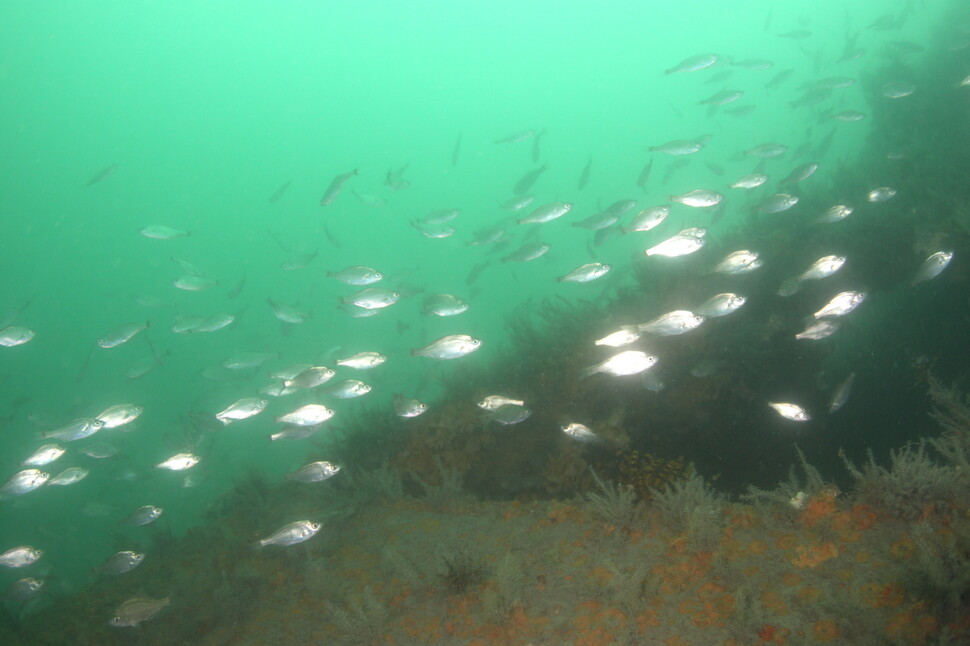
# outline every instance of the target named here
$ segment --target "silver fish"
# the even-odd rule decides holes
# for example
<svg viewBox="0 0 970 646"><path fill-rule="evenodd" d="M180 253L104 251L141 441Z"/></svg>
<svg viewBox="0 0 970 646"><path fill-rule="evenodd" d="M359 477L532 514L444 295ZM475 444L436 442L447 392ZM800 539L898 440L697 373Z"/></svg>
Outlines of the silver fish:
<svg viewBox="0 0 970 646"><path fill-rule="evenodd" d="M772 142L764 143L744 151L745 155L766 159L778 157L782 155L787 151L788 147L783 144Z"/></svg>
<svg viewBox="0 0 970 646"><path fill-rule="evenodd" d="M553 202L536 208L527 216L518 220L519 224L536 223L545 223L561 217L568 213L572 208L574 204L563 202Z"/></svg>
<svg viewBox="0 0 970 646"><path fill-rule="evenodd" d="M719 106L728 104L736 101L743 97L744 92L740 90L722 90L699 102L698 104L714 106Z"/></svg>
<svg viewBox="0 0 970 646"><path fill-rule="evenodd" d="M451 294L444 293L429 296L424 300L422 308L423 313L434 315L441 317L455 316L463 313L468 310L469 306L467 302L460 298Z"/></svg>
<svg viewBox="0 0 970 646"><path fill-rule="evenodd" d="M346 284L358 286L366 286L378 282L384 278L383 274L379 271L373 268L365 266L351 266L336 272L328 271L326 276L334 278Z"/></svg>
<svg viewBox="0 0 970 646"><path fill-rule="evenodd" d="M31 466L33 467L44 466L53 462L65 454L65 450L56 444L47 444L40 447L20 464L23 466Z"/></svg>
<svg viewBox="0 0 970 646"><path fill-rule="evenodd" d="M782 212L790 209L798 203L799 197L784 193L778 193L767 198L759 204L758 209L759 213L773 214Z"/></svg>
<svg viewBox="0 0 970 646"><path fill-rule="evenodd" d="M401 294L396 291L384 288L374 287L370 287L362 290L350 297L341 299L341 303L352 305L369 310L381 309L395 304L400 298Z"/></svg>
<svg viewBox="0 0 970 646"><path fill-rule="evenodd" d="M329 386L325 391L331 396L340 399L348 399L360 397L368 393L373 389L370 385L355 379L346 379Z"/></svg>
<svg viewBox="0 0 970 646"><path fill-rule="evenodd" d="M186 291L201 291L209 289L219 284L217 280L198 275L184 275L174 280L173 285L177 288Z"/></svg>
<svg viewBox="0 0 970 646"><path fill-rule="evenodd" d="M497 422L504 425L513 425L523 422L531 416L531 410L520 405L514 404L508 404L498 408L489 415L489 420Z"/></svg>
<svg viewBox="0 0 970 646"><path fill-rule="evenodd" d="M757 173L744 176L730 185L730 188L751 189L762 186L768 179L768 175L761 173Z"/></svg>
<svg viewBox="0 0 970 646"><path fill-rule="evenodd" d="M699 326L705 321L705 317L686 310L675 310L664 314L648 322L637 325L639 331L659 336L667 336L683 334Z"/></svg>
<svg viewBox="0 0 970 646"><path fill-rule="evenodd" d="M30 565L37 561L44 553L42 550L28 546L19 546L10 549L0 555L0 566L12 568L18 568Z"/></svg>
<svg viewBox="0 0 970 646"><path fill-rule="evenodd" d="M657 357L641 351L628 350L619 353L599 363L584 369L580 376L587 377L597 373L602 373L617 376L635 375L647 370L657 363Z"/></svg>
<svg viewBox="0 0 970 646"><path fill-rule="evenodd" d="M163 240L168 240L176 238L189 236L190 232L184 230L178 229L164 225L148 225L138 230L141 235L147 238Z"/></svg>
<svg viewBox="0 0 970 646"><path fill-rule="evenodd" d="M278 356L276 352L241 352L226 359L221 363L222 367L228 370L245 370L259 367L267 361Z"/></svg>
<svg viewBox="0 0 970 646"><path fill-rule="evenodd" d="M259 540L259 546L275 545L284 546L293 545L307 540L313 537L321 529L321 525L307 520L301 520L286 525L264 539Z"/></svg>
<svg viewBox="0 0 970 646"><path fill-rule="evenodd" d="M673 156L682 156L696 153L703 149L705 142L697 140L672 140L658 146L651 146L647 148L650 152L657 152Z"/></svg>
<svg viewBox="0 0 970 646"><path fill-rule="evenodd" d="M273 312L275 317L282 322L290 324L301 324L306 322L309 318L310 314L293 306L267 298L266 300Z"/></svg>
<svg viewBox="0 0 970 646"><path fill-rule="evenodd" d="M740 250L729 253L713 270L712 272L733 275L745 273L752 271L762 266L762 263L757 253L749 250Z"/></svg>
<svg viewBox="0 0 970 646"><path fill-rule="evenodd" d="M593 281L603 276L611 270L611 265L603 263L594 262L585 264L578 267L567 274L558 278L558 282L571 282L584 283Z"/></svg>
<svg viewBox="0 0 970 646"><path fill-rule="evenodd" d="M488 411L495 411L504 406L512 405L517 406L524 406L524 401L512 398L502 395L490 395L477 402L477 406L482 409Z"/></svg>
<svg viewBox="0 0 970 646"><path fill-rule="evenodd" d="M415 399L406 397L396 392L393 403L395 414L400 417L409 418L417 417L428 410L427 404Z"/></svg>
<svg viewBox="0 0 970 646"><path fill-rule="evenodd" d="M778 414L787 419L794 421L802 422L809 421L810 417L806 410L800 406L792 403L780 402L769 402L768 405L775 410Z"/></svg>
<svg viewBox="0 0 970 646"><path fill-rule="evenodd" d="M587 426L580 423L569 423L561 426L561 431L569 437L578 441L586 443L599 441L601 439Z"/></svg>
<svg viewBox="0 0 970 646"><path fill-rule="evenodd" d="M672 68L667 69L664 73L668 75L670 74L686 72L694 72L709 68L717 63L719 59L718 55L714 54L701 54L686 58Z"/></svg>
<svg viewBox="0 0 970 646"><path fill-rule="evenodd" d="M96 416L97 419L103 422L103 429L111 429L120 427L128 424L138 418L143 413L143 407L132 404L117 404L106 409Z"/></svg>
<svg viewBox="0 0 970 646"><path fill-rule="evenodd" d="M819 319L824 317L843 316L851 312L863 302L867 295L865 292L853 291L845 291L839 293L834 297L822 308L814 313L815 318Z"/></svg>
<svg viewBox="0 0 970 646"><path fill-rule="evenodd" d="M43 433L42 437L46 439L55 439L65 441L73 441L86 438L94 434L104 428L105 424L101 419L91 418L79 418L57 429Z"/></svg>
<svg viewBox="0 0 970 646"><path fill-rule="evenodd" d="M35 331L21 326L9 326L0 331L0 346L5 347L13 347L25 344L32 340L35 336Z"/></svg>
<svg viewBox="0 0 970 646"><path fill-rule="evenodd" d="M844 110L832 115L830 118L845 122L855 122L860 121L866 118L866 114L862 112L854 110Z"/></svg>
<svg viewBox="0 0 970 646"><path fill-rule="evenodd" d="M329 381L336 374L334 370L325 366L309 366L292 377L283 380L284 387L292 392L301 389L306 389L315 388Z"/></svg>
<svg viewBox="0 0 970 646"><path fill-rule="evenodd" d="M703 189L695 189L681 195L672 195L668 198L672 201L692 207L702 208L714 206L720 203L723 199L723 195L714 191Z"/></svg>
<svg viewBox="0 0 970 646"><path fill-rule="evenodd" d="M88 470L82 467L69 467L48 480L47 486L67 486L72 485L84 479L89 474Z"/></svg>
<svg viewBox="0 0 970 646"><path fill-rule="evenodd" d="M825 338L835 333L840 327L840 322L827 319L821 319L810 324L803 330L795 335L795 339L817 340Z"/></svg>
<svg viewBox="0 0 970 646"><path fill-rule="evenodd" d="M851 215L853 211L852 207L842 204L835 205L826 210L819 219L819 223L833 223L844 219Z"/></svg>
<svg viewBox="0 0 970 646"><path fill-rule="evenodd" d="M268 400L252 397L239 399L214 416L224 425L228 425L234 421L242 420L256 415L263 411L268 404Z"/></svg>
<svg viewBox="0 0 970 646"><path fill-rule="evenodd" d="M129 572L141 564L144 558L145 554L127 550L120 551L107 558L97 569L99 573L111 575L117 575Z"/></svg>
<svg viewBox="0 0 970 646"><path fill-rule="evenodd" d="M302 426L314 426L322 423L332 418L335 412L326 406L318 404L307 404L276 418L277 422Z"/></svg>
<svg viewBox="0 0 970 646"><path fill-rule="evenodd" d="M646 208L638 212L634 217L629 226L623 229L624 233L649 231L663 222L670 212L670 207L667 205L660 205Z"/></svg>
<svg viewBox="0 0 970 646"><path fill-rule="evenodd" d="M286 424L279 432L270 435L270 441L285 440L299 440L310 436L317 432L323 424L307 425L290 424Z"/></svg>
<svg viewBox="0 0 970 646"><path fill-rule="evenodd" d="M941 273L948 265L952 261L954 253L951 251L938 251L929 256L920 267L912 281L913 285L933 279Z"/></svg>
<svg viewBox="0 0 970 646"><path fill-rule="evenodd" d="M181 471L189 469L197 465L200 460L199 457L190 453L179 453L172 456L155 466L157 468L174 471Z"/></svg>
<svg viewBox="0 0 970 646"><path fill-rule="evenodd" d="M236 319L235 315L226 313L215 315L205 318L200 322L190 331L198 333L214 332L224 328L233 323Z"/></svg>
<svg viewBox="0 0 970 646"><path fill-rule="evenodd" d="M847 402L850 396L856 374L853 372L848 375L834 390L828 406L828 412L833 413L841 409Z"/></svg>
<svg viewBox="0 0 970 646"><path fill-rule="evenodd" d="M460 334L446 336L436 340L424 347L411 350L411 356L422 356L442 360L459 358L473 352L481 347L482 341L467 335Z"/></svg>
<svg viewBox="0 0 970 646"><path fill-rule="evenodd" d="M527 262L538 258L546 254L551 247L548 243L540 242L530 242L524 244L515 251L502 258L503 261L510 262Z"/></svg>
<svg viewBox="0 0 970 646"><path fill-rule="evenodd" d="M694 310L694 313L700 316L711 318L725 316L735 311L745 304L746 298L733 293L720 293L707 300Z"/></svg>
<svg viewBox="0 0 970 646"><path fill-rule="evenodd" d="M376 352L360 352L344 359L335 360L337 365L361 370L371 369L385 363L387 359L386 355Z"/></svg>
<svg viewBox="0 0 970 646"><path fill-rule="evenodd" d="M501 208L512 211L519 211L529 206L535 199L533 195L525 195L523 196L514 196L501 204Z"/></svg>
<svg viewBox="0 0 970 646"><path fill-rule="evenodd" d="M326 461L317 461L308 464L293 472L286 475L286 479L307 483L320 482L329 479L340 471L341 467Z"/></svg>
<svg viewBox="0 0 970 646"><path fill-rule="evenodd" d="M330 204L337 198L346 182L352 177L358 174L357 168L352 171L335 176L326 190L320 202L320 206L326 206Z"/></svg>
<svg viewBox="0 0 970 646"><path fill-rule="evenodd" d="M114 348L127 342L141 331L149 328L150 322L146 321L145 322L125 323L114 328L98 340L98 346L105 349Z"/></svg>
<svg viewBox="0 0 970 646"><path fill-rule="evenodd" d="M604 337L594 341L594 345L603 345L611 347L618 347L632 343L640 338L640 334L636 325L626 325Z"/></svg>
<svg viewBox="0 0 970 646"><path fill-rule="evenodd" d="M897 191L890 187L883 186L872 190L867 195L867 201L874 203L879 203L887 201L896 195Z"/></svg>
<svg viewBox="0 0 970 646"><path fill-rule="evenodd" d="M834 274L845 264L846 260L845 256L833 255L828 255L818 259L804 272L797 277L798 281L809 280L817 280L825 278Z"/></svg>
<svg viewBox="0 0 970 646"><path fill-rule="evenodd" d="M136 627L141 623L150 619L170 604L169 597L156 600L144 598L133 598L126 601L117 608L113 617L109 620L109 624L115 627Z"/></svg>
<svg viewBox="0 0 970 646"><path fill-rule="evenodd" d="M146 505L137 508L133 511L124 519L120 522L131 525L138 526L145 526L155 521L164 513L162 508L150 505Z"/></svg>
<svg viewBox="0 0 970 646"><path fill-rule="evenodd" d="M3 597L5 601L15 604L24 604L38 594L45 584L44 580L30 577L26 577L13 582L7 587Z"/></svg>
<svg viewBox="0 0 970 646"><path fill-rule="evenodd" d="M0 489L0 497L22 495L34 490L43 485L47 482L50 476L48 473L35 469L26 469L11 475Z"/></svg>
<svg viewBox="0 0 970 646"><path fill-rule="evenodd" d="M681 232L661 242L645 251L646 256L659 255L669 257L677 257L694 253L703 247L705 243L705 239L700 236L685 234Z"/></svg>
<svg viewBox="0 0 970 646"><path fill-rule="evenodd" d="M792 170L788 176L781 180L781 184L792 184L800 182L810 177L816 172L819 167L819 164L814 162L810 162L801 165Z"/></svg>

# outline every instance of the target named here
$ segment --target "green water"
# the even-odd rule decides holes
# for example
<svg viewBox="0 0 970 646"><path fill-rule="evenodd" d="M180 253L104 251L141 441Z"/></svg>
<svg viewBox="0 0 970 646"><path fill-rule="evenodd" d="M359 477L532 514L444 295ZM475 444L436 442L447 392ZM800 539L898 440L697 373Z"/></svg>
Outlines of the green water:
<svg viewBox="0 0 970 646"><path fill-rule="evenodd" d="M21 543L43 547L45 558L31 569L4 571L0 586L25 575L56 577L59 592L71 595L90 580L90 570L117 549L117 532L141 545L145 534L116 523L140 504L164 506L164 525L180 535L249 468L277 480L326 448L328 425L315 438L324 449L303 442L268 442L275 417L317 397L300 393L272 402L264 414L211 433L195 422L268 385L267 371L298 362L322 362L368 349L385 353L389 362L371 373L338 372L373 384L374 391L358 401L325 401L337 411L333 427L369 409L389 410L395 391L435 404L466 374L458 365L493 366L528 360L507 342L509 317L538 310L544 298L605 303L638 285L632 270L646 248L688 226L708 226L712 240L729 234L782 257L800 255L797 241L763 237L748 215L768 190L743 195L726 187L758 165L740 152L765 142L784 142L789 154L764 165L773 185L799 163L817 161L821 170L796 190L805 202L850 199L836 194L850 169L871 189L889 180L863 172L875 156L873 141L887 138L872 118L856 123L834 122L827 115L845 109L879 113L865 81L893 63L884 50L891 41L919 42L927 51L904 56L905 66L917 70L942 50L940 3L894 2L766 2L613 3L499 2L99 2L8 2L0 10L0 79L2 258L0 316L37 331L29 345L0 349L3 479L41 443L38 434L119 403L138 403L146 412L127 430L111 430L65 447L69 452L45 471L85 465L91 475L72 487L46 488L7 500L0 509L0 551ZM617 236L594 248L592 231L570 226L621 199L636 199L640 209L701 186L728 195L718 215L678 205L656 231ZM338 308L339 299L356 291L325 276L354 263L378 267L405 298L374 318L354 318ZM557 200L576 204L561 221L525 227L500 206L524 172L547 165L534 187L535 206ZM483 348L472 356L439 364L408 352L448 333L482 338ZM723 64L697 73L662 74L687 56L706 52L772 61L771 69L751 70ZM411 222L444 207L462 209L453 238L424 238ZM236 323L212 334L172 334L177 315L237 314ZM676 158L647 152L646 147L706 135L711 141L685 168L670 170ZM456 294L471 304L468 313L441 319L421 315L421 300L438 291ZM790 106L814 81L836 75L858 80L816 106ZM196 487L182 487L185 474L161 472L152 466L179 450L199 452ZM103 350L95 342L109 329L128 321L150 321L150 328L121 347ZM198 293L177 290L171 282L185 272L171 258L191 262L219 285ZM610 276L584 286L555 281L578 265L594 260L614 265ZM522 265L499 260L535 235L553 246L547 257ZM263 368L235 373L217 367L241 350L277 353ZM287 326L273 317L267 298L299 306L312 314L305 324ZM505 228L511 240L504 247L468 246L476 231L494 226ZM712 113L698 102L723 89L744 90L743 99ZM192 232L175 240L148 240L137 232L154 223ZM107 441L120 449L114 459L94 460L78 454L79 446ZM332 205L318 204L333 176L358 169ZM699 300L694 293L642 311L641 321ZM537 161L533 159L534 138L500 145L495 140L525 129L541 131ZM305 269L284 272L279 264L296 253L318 253ZM154 355L163 361L137 380L125 377L127 368ZM867 51L857 60L838 63L848 33ZM384 183L387 172L404 167L409 188L394 191ZM901 26L885 32L868 26L887 12L903 17ZM958 83L966 69L934 77L933 84ZM649 159L656 160L645 188L635 182ZM775 73L794 70L778 88L764 88ZM778 283L794 268L762 268ZM803 40L778 36L795 28L812 31ZM89 503L108 505L104 516L82 512ZM590 159L589 184L578 190L579 174ZM834 129L833 145L817 157L819 144ZM733 70L722 83L707 82L718 70ZM386 201L381 207L366 204L354 192ZM748 116L726 112L740 105L755 106ZM274 204L269 198L286 181L292 184ZM87 183L113 164L117 169L99 182ZM489 262L473 282L472 269Z"/></svg>

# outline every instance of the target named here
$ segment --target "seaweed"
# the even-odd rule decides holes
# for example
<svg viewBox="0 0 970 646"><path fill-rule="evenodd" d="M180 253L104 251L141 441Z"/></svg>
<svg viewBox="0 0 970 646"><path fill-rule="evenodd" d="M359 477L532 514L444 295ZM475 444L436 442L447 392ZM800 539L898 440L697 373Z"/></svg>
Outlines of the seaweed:
<svg viewBox="0 0 970 646"><path fill-rule="evenodd" d="M916 524L912 532L913 538L917 548L917 559L909 573L910 587L914 592L934 603L940 616L948 622L957 620L970 597L970 535L956 531L948 533L936 533L927 520Z"/></svg>
<svg viewBox="0 0 970 646"><path fill-rule="evenodd" d="M524 589L524 575L516 558L510 553L506 553L496 564L494 572L494 584L485 588L483 595L483 610L486 621L490 623L499 623L507 619L514 608L522 603L522 596Z"/></svg>
<svg viewBox="0 0 970 646"><path fill-rule="evenodd" d="M617 527L629 527L633 525L639 515L641 507L638 503L636 494L632 487L628 487L604 481L590 468L594 480L601 493L587 492L586 497L588 510L590 514L605 524Z"/></svg>
<svg viewBox="0 0 970 646"><path fill-rule="evenodd" d="M452 593L459 594L466 592L470 588L480 585L485 582L488 571L488 565L482 559L474 557L464 550L460 549L449 556L445 555L441 557L445 565L445 571L437 576L444 582L446 590Z"/></svg>
<svg viewBox="0 0 970 646"><path fill-rule="evenodd" d="M671 483L664 490L652 490L653 506L658 511L661 522L676 533L686 532L689 545L698 549L710 549L716 543L724 523L723 512L728 502L727 496L716 491L698 474L693 473L685 479Z"/></svg>
<svg viewBox="0 0 970 646"><path fill-rule="evenodd" d="M343 633L346 643L364 646L374 646L385 643L383 634L387 624L388 614L388 608L378 600L371 591L370 586L366 586L360 596L351 598L345 608L326 601L326 607Z"/></svg>
<svg viewBox="0 0 970 646"><path fill-rule="evenodd" d="M789 510L790 517L794 518L798 510L797 500L813 498L830 487L824 480L818 470L808 462L801 450L795 446L799 461L798 465L803 473L800 477L794 464L789 468L788 479L778 484L775 489L768 491L753 485L748 485L748 492L740 497L743 501L752 503L764 513L768 507L780 506L781 509Z"/></svg>

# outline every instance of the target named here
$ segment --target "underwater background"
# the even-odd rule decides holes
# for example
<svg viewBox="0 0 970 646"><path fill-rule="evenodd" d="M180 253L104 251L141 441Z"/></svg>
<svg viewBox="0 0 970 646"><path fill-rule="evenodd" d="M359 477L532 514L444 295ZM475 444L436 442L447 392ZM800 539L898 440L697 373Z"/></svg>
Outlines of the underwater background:
<svg viewBox="0 0 970 646"><path fill-rule="evenodd" d="M5 589L0 635L4 644L117 643L608 643L967 643L970 573L970 408L967 401L968 143L970 12L958 1L608 3L505 2L99 2L9 2L0 8L3 263L0 323L0 587ZM661 332L647 323L730 292L745 299L737 311ZM466 356L438 360L422 349L454 334L476 341ZM601 363L626 350L657 361L616 375ZM857 309L832 316L814 314L843 291L861 294ZM326 406L333 416L320 425L279 419L305 406ZM827 254L845 259L828 277L796 279ZM336 371L324 384L286 386L311 365ZM333 476L307 483L297 470L318 460L340 467ZM384 276L369 286L340 280L351 267L370 267ZM289 545L274 532L301 521L319 529ZM385 361L369 370L340 364L360 352L379 352ZM248 397L262 404L224 424L216 416ZM607 272L586 282L562 278L589 262ZM692 252L652 251L679 232ZM741 249L758 261L727 269L718 263ZM596 342L621 329L636 338L622 348ZM825 338L795 338L817 321L833 327ZM103 419L118 405L129 415L116 425ZM765 175L757 187L732 186L749 175ZM485 410L495 394L518 402ZM556 203L567 212L536 223ZM694 190L713 205L691 206ZM163 511L143 524L146 505ZM122 550L139 557L122 568ZM578 423L591 435L562 431Z"/></svg>

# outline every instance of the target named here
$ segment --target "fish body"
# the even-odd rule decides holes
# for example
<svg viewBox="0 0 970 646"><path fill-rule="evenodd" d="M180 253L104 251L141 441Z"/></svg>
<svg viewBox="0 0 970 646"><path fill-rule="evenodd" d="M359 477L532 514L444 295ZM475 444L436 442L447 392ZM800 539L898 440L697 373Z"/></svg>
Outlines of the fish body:
<svg viewBox="0 0 970 646"><path fill-rule="evenodd" d="M226 408L215 415L216 419L220 421L224 426L236 421L246 419L254 416L260 413L266 408L268 401L264 399L252 397L237 400Z"/></svg>
<svg viewBox="0 0 970 646"><path fill-rule="evenodd" d="M290 305L267 298L266 300L273 312L275 317L282 322L290 324L301 324L306 322L309 318L310 314Z"/></svg>
<svg viewBox="0 0 970 646"><path fill-rule="evenodd" d="M536 259L546 254L552 246L547 243L541 242L527 242L516 250L501 259L508 262L528 262Z"/></svg>
<svg viewBox="0 0 970 646"><path fill-rule="evenodd" d="M648 322L637 325L639 331L659 336L669 336L683 334L701 325L706 319L702 316L686 310L675 310L664 314Z"/></svg>
<svg viewBox="0 0 970 646"><path fill-rule="evenodd" d="M423 313L443 317L455 316L463 313L468 310L469 306L467 302L460 298L451 294L442 293L429 296L425 299L422 307Z"/></svg>
<svg viewBox="0 0 970 646"><path fill-rule="evenodd" d="M120 551L107 558L97 569L99 573L111 575L117 575L129 572L141 564L144 558L145 554L127 550Z"/></svg>
<svg viewBox="0 0 970 646"><path fill-rule="evenodd" d="M890 187L883 186L872 190L867 195L867 200L871 203L879 203L887 201L896 195L896 190Z"/></svg>
<svg viewBox="0 0 970 646"><path fill-rule="evenodd" d="M706 189L695 189L681 195L670 195L670 200L687 206L701 208L711 207L720 203L723 199L723 195L714 191Z"/></svg>
<svg viewBox="0 0 970 646"><path fill-rule="evenodd" d="M745 175L730 185L730 188L751 189L762 186L768 179L768 175L761 173L755 173L753 174Z"/></svg>
<svg viewBox="0 0 970 646"><path fill-rule="evenodd" d="M788 148L786 145L774 142L768 142L744 151L744 155L768 159L778 157L784 154Z"/></svg>
<svg viewBox="0 0 970 646"><path fill-rule="evenodd" d="M167 240L189 236L190 232L184 230L178 229L163 225L149 225L140 229L139 232L142 236L150 239Z"/></svg>
<svg viewBox="0 0 970 646"><path fill-rule="evenodd" d="M833 255L828 255L818 259L804 272L797 277L798 281L811 280L817 280L825 278L834 274L845 264L846 260L845 256Z"/></svg>
<svg viewBox="0 0 970 646"><path fill-rule="evenodd" d="M346 284L357 286L366 286L378 282L384 278L383 274L377 270L366 266L351 266L336 272L328 271L327 276L332 277Z"/></svg>
<svg viewBox="0 0 970 646"><path fill-rule="evenodd" d="M136 627L141 623L152 618L162 610L170 605L170 599L166 597L158 600L143 598L133 598L126 601L117 608L113 617L109 620L109 624L115 627Z"/></svg>
<svg viewBox="0 0 970 646"><path fill-rule="evenodd" d="M26 577L13 582L7 588L4 594L4 600L13 604L23 604L37 595L41 590L45 584L44 580L31 577Z"/></svg>
<svg viewBox="0 0 970 646"><path fill-rule="evenodd" d="M352 171L335 176L326 190L320 202L320 206L326 206L330 204L337 198L347 181L358 174L357 168Z"/></svg>
<svg viewBox="0 0 970 646"><path fill-rule="evenodd" d="M844 219L851 215L853 211L852 207L843 204L839 204L828 208L819 219L819 223L833 223Z"/></svg>
<svg viewBox="0 0 970 646"><path fill-rule="evenodd" d="M105 424L103 420L95 418L79 418L57 429L43 433L42 437L46 439L55 439L63 441L73 441L83 439L92 435L104 428Z"/></svg>
<svg viewBox="0 0 970 646"><path fill-rule="evenodd" d="M393 403L395 414L400 417L409 418L417 417L428 410L428 405L416 399L406 397L398 393L395 393Z"/></svg>
<svg viewBox="0 0 970 646"><path fill-rule="evenodd" d="M812 176L819 168L819 164L814 162L810 162L801 165L792 170L785 178L781 180L781 184L794 184L805 180Z"/></svg>
<svg viewBox="0 0 970 646"><path fill-rule="evenodd" d="M285 546L293 545L308 540L318 533L321 528L321 524L312 522L308 520L301 520L286 525L264 539L259 540L259 545L262 546L272 545Z"/></svg>
<svg viewBox="0 0 970 646"><path fill-rule="evenodd" d="M828 409L829 413L834 413L841 409L847 402L850 397L855 378L855 372L848 375L835 389L829 402Z"/></svg>
<svg viewBox="0 0 970 646"><path fill-rule="evenodd" d="M734 275L750 272L762 266L762 262L756 252L745 250L740 250L729 253L714 269L714 273L720 273Z"/></svg>
<svg viewBox="0 0 970 646"><path fill-rule="evenodd" d="M459 334L446 336L436 340L422 348L415 349L411 351L412 356L423 356L440 360L455 359L471 353L480 348L482 341L467 335Z"/></svg>
<svg viewBox="0 0 970 646"><path fill-rule="evenodd" d="M156 465L157 468L174 471L181 471L189 469L198 464L200 458L190 453L179 453L174 455L162 462Z"/></svg>
<svg viewBox="0 0 970 646"><path fill-rule="evenodd" d="M619 353L601 362L583 370L580 376L587 377L597 373L602 373L617 376L626 376L638 374L647 370L657 363L657 358L642 351L628 350Z"/></svg>
<svg viewBox="0 0 970 646"><path fill-rule="evenodd" d="M398 302L401 296L399 292L389 289L377 287L369 287L360 291L348 298L342 298L341 302L346 305L352 305L369 310L374 310L388 307Z"/></svg>
<svg viewBox="0 0 970 646"><path fill-rule="evenodd" d="M95 417L103 423L103 429L109 429L117 428L129 424L140 416L144 410L142 406L131 404L120 404L108 407Z"/></svg>
<svg viewBox="0 0 970 646"><path fill-rule="evenodd" d="M774 214L789 210L797 204L800 199L796 196L784 193L778 193L767 198L759 204L758 209L759 213Z"/></svg>
<svg viewBox="0 0 970 646"><path fill-rule="evenodd" d="M519 224L536 223L545 223L561 217L568 213L572 208L572 203L557 202L553 202L536 208L527 216L518 220Z"/></svg>
<svg viewBox="0 0 970 646"><path fill-rule="evenodd" d="M713 318L727 315L735 311L745 304L747 298L733 293L720 293L708 299L693 311L694 313L702 317Z"/></svg>
<svg viewBox="0 0 970 646"><path fill-rule="evenodd" d="M209 289L220 284L216 280L199 275L184 275L174 280L173 285L177 288L186 291L201 291Z"/></svg>
<svg viewBox="0 0 970 646"><path fill-rule="evenodd" d="M308 404L298 408L291 412L276 418L276 421L281 423L307 427L320 424L332 418L335 412L326 406L318 404Z"/></svg>
<svg viewBox="0 0 970 646"><path fill-rule="evenodd" d="M934 278L940 274L950 263L954 255L952 251L938 251L929 256L920 267L912 281L914 285Z"/></svg>
<svg viewBox="0 0 970 646"><path fill-rule="evenodd" d="M323 366L309 366L292 377L283 380L283 384L285 388L294 390L315 388L327 382L335 376L335 371L329 367Z"/></svg>
<svg viewBox="0 0 970 646"><path fill-rule="evenodd" d="M862 112L854 110L844 110L832 115L831 118L837 120L845 122L855 122L860 121L866 118L866 114Z"/></svg>
<svg viewBox="0 0 970 646"><path fill-rule="evenodd" d="M377 352L360 352L344 359L335 360L337 365L362 370L370 369L378 366L387 361L387 356Z"/></svg>
<svg viewBox="0 0 970 646"><path fill-rule="evenodd" d="M35 331L21 326L9 326L0 331L0 346L5 347L13 347L25 344L32 340L35 336Z"/></svg>
<svg viewBox="0 0 970 646"><path fill-rule="evenodd" d="M686 58L676 65L668 69L663 72L667 75L686 72L694 72L709 68L717 63L719 59L718 55L714 54L701 54Z"/></svg>
<svg viewBox="0 0 970 646"><path fill-rule="evenodd" d="M372 387L368 384L359 380L353 379L346 379L334 384L327 389L327 394L339 399L349 399L359 397L365 395L371 391Z"/></svg>
<svg viewBox="0 0 970 646"><path fill-rule="evenodd" d="M544 165L536 169L530 171L526 173L518 180L513 188L513 195L522 195L528 193L538 179L546 170L548 166Z"/></svg>
<svg viewBox="0 0 970 646"><path fill-rule="evenodd" d="M144 322L124 323L112 329L98 340L98 346L104 349L114 348L127 342L141 331L147 329L150 325L149 321Z"/></svg>
<svg viewBox="0 0 970 646"><path fill-rule="evenodd" d="M672 140L658 146L651 146L647 148L650 152L657 152L673 156L681 156L694 154L702 150L705 144L703 141L678 139L680 140Z"/></svg>
<svg viewBox="0 0 970 646"><path fill-rule="evenodd" d="M305 465L296 471L286 475L286 479L307 483L320 482L330 478L340 471L341 467L326 461L317 461Z"/></svg>
<svg viewBox="0 0 970 646"><path fill-rule="evenodd" d="M477 406L483 410L493 412L503 407L512 405L517 406L524 406L524 400L520 400L502 395L490 395L483 398L481 401L477 402Z"/></svg>
<svg viewBox="0 0 970 646"><path fill-rule="evenodd" d="M516 404L508 404L498 408L489 415L489 420L505 425L513 425L523 422L531 416L531 410L520 405Z"/></svg>
<svg viewBox="0 0 970 646"><path fill-rule="evenodd" d="M65 454L65 449L55 444L46 444L39 448L21 463L21 466L35 467L44 466L53 462Z"/></svg>
<svg viewBox="0 0 970 646"><path fill-rule="evenodd" d="M0 498L7 496L16 496L25 494L38 488L46 483L51 475L37 469L26 469L11 475L0 489Z"/></svg>
<svg viewBox="0 0 970 646"><path fill-rule="evenodd" d="M47 482L47 486L69 486L81 481L89 474L88 470L82 467L70 467L50 478Z"/></svg>
<svg viewBox="0 0 970 646"><path fill-rule="evenodd" d="M802 422L809 421L810 417L806 410L800 406L792 403L782 402L769 402L768 405L775 410L778 414L787 419L794 421Z"/></svg>
<svg viewBox="0 0 970 646"><path fill-rule="evenodd" d="M0 566L11 568L18 568L30 565L37 561L44 553L42 550L28 546L19 546L10 549L0 555Z"/></svg>
<svg viewBox="0 0 970 646"><path fill-rule="evenodd" d="M644 251L647 256L659 255L669 257L677 257L694 253L703 247L705 243L705 239L700 236L685 234L681 232Z"/></svg>
<svg viewBox="0 0 970 646"><path fill-rule="evenodd" d="M827 319L821 319L811 323L803 330L795 335L795 338L801 340L818 340L829 337L836 332L840 326L839 322Z"/></svg>
<svg viewBox="0 0 970 646"><path fill-rule="evenodd" d="M624 229L624 233L649 231L656 227L664 221L671 211L669 205L659 205L646 208L638 212L634 217L630 225Z"/></svg>
<svg viewBox="0 0 970 646"><path fill-rule="evenodd" d="M586 443L596 442L601 439L587 426L580 423L570 423L562 426L561 431L569 437L575 440Z"/></svg>
<svg viewBox="0 0 970 646"><path fill-rule="evenodd" d="M632 343L640 338L640 334L636 325L626 325L608 335L595 341L593 345L603 345L611 347L618 347Z"/></svg>
<svg viewBox="0 0 970 646"><path fill-rule="evenodd" d="M611 265L603 263L594 262L585 264L578 267L567 274L558 278L558 282L571 282L584 283L593 281L605 275L612 269Z"/></svg>
<svg viewBox="0 0 970 646"><path fill-rule="evenodd" d="M865 292L853 291L845 291L839 293L834 297L822 308L813 314L816 319L844 316L852 311L865 300L867 295Z"/></svg>

